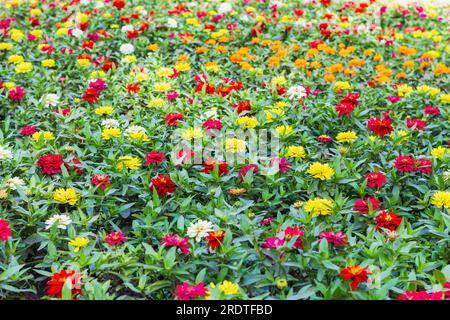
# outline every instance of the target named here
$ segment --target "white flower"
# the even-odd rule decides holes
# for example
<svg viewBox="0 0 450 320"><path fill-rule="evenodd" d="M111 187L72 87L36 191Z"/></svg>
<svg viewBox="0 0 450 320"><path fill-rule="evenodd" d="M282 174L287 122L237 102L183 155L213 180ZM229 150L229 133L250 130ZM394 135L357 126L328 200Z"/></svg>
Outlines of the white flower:
<svg viewBox="0 0 450 320"><path fill-rule="evenodd" d="M128 32L129 31L133 31L134 29L133 25L127 24L129 25L126 25L121 28L121 32L124 33Z"/></svg>
<svg viewBox="0 0 450 320"><path fill-rule="evenodd" d="M8 179L6 183L6 186L12 190L17 190L17 188L21 187L26 184L25 183L21 178L17 177L13 177L13 178Z"/></svg>
<svg viewBox="0 0 450 320"><path fill-rule="evenodd" d="M189 227L188 226L187 234L190 238L194 238L197 242L201 241L204 237L208 235L208 232L213 231L214 226L211 222L203 220L199 220L195 223L191 223Z"/></svg>
<svg viewBox="0 0 450 320"><path fill-rule="evenodd" d="M120 51L121 53L126 55L130 54L134 52L134 46L132 44L126 43L128 44L122 44L120 47Z"/></svg>
<svg viewBox="0 0 450 320"><path fill-rule="evenodd" d="M54 107L58 105L59 101L59 99L58 95L54 94L47 94L44 100L45 106L48 107L49 105L54 106Z"/></svg>
<svg viewBox="0 0 450 320"><path fill-rule="evenodd" d="M128 135L138 133L146 133L146 132L145 128L136 125L132 125L125 131L125 135Z"/></svg>
<svg viewBox="0 0 450 320"><path fill-rule="evenodd" d="M289 97L289 99L299 99L303 98L307 96L307 92L306 88L300 85L296 85L298 86L294 86L288 89L287 93Z"/></svg>
<svg viewBox="0 0 450 320"><path fill-rule="evenodd" d="M88 5L90 2L90 0L81 0L80 3L82 5Z"/></svg>
<svg viewBox="0 0 450 320"><path fill-rule="evenodd" d="M77 28L76 28L72 30L72 36L77 37L75 38L79 38L83 35L83 31L81 29Z"/></svg>
<svg viewBox="0 0 450 320"><path fill-rule="evenodd" d="M227 13L232 11L232 7L230 3L224 2L225 3L221 3L218 7L218 10L217 10L219 14L227 14Z"/></svg>
<svg viewBox="0 0 450 320"><path fill-rule="evenodd" d="M172 18L168 18L167 22L167 26L170 28L177 28L178 24L176 20Z"/></svg>
<svg viewBox="0 0 450 320"><path fill-rule="evenodd" d="M116 128L120 126L119 122L117 120L113 119L104 119L106 120L102 120L101 125L102 126L106 128Z"/></svg>
<svg viewBox="0 0 450 320"><path fill-rule="evenodd" d="M72 221L70 217L64 214L60 215L57 214L45 221L46 226L45 230L49 229L56 223L58 228L62 229L66 229L68 225L72 223Z"/></svg>
<svg viewBox="0 0 450 320"><path fill-rule="evenodd" d="M12 152L10 150L5 148L6 147L0 146L0 160L4 160L11 159L12 157Z"/></svg>

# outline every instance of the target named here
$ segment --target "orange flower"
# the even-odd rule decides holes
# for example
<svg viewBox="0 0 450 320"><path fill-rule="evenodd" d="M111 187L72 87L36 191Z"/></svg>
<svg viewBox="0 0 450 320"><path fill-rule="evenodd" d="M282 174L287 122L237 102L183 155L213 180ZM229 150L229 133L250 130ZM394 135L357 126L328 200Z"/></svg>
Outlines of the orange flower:
<svg viewBox="0 0 450 320"><path fill-rule="evenodd" d="M366 267L362 268L361 266L357 265L353 265L343 268L339 275L343 278L343 282L345 280L352 280L351 286L352 290L356 290L356 289L361 282L367 282L369 272L368 272Z"/></svg>
<svg viewBox="0 0 450 320"><path fill-rule="evenodd" d="M225 232L221 230L217 231L212 231L208 232L208 236L205 237L206 240L208 240L208 247L212 249L210 250L215 250L217 247L223 243Z"/></svg>

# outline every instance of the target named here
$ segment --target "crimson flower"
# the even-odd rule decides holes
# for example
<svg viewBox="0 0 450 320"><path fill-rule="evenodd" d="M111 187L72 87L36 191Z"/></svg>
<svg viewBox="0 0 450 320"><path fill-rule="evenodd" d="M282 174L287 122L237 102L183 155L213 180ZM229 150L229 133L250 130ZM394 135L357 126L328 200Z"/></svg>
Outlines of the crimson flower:
<svg viewBox="0 0 450 320"><path fill-rule="evenodd" d="M91 181L94 186L98 186L103 190L105 190L107 186L110 186L111 184L111 180L109 176L104 174L94 174L92 177Z"/></svg>
<svg viewBox="0 0 450 320"><path fill-rule="evenodd" d="M381 172L371 172L366 176L367 182L367 186L371 187L372 188L376 188L376 187L380 188L385 184L386 180L386 176Z"/></svg>
<svg viewBox="0 0 450 320"><path fill-rule="evenodd" d="M169 126L177 126L179 121L183 120L183 115L179 113L172 113L167 115L166 114L165 121L168 127Z"/></svg>
<svg viewBox="0 0 450 320"><path fill-rule="evenodd" d="M149 152L146 156L146 160L145 164L147 165L157 163L161 163L161 162L165 161L165 154L161 152Z"/></svg>
<svg viewBox="0 0 450 320"><path fill-rule="evenodd" d="M20 86L15 87L17 88L11 89L8 93L8 98L13 101L19 101L25 96L26 92L24 88Z"/></svg>
<svg viewBox="0 0 450 320"><path fill-rule="evenodd" d="M110 246L117 245L122 245L125 240L126 242L126 238L124 237L124 233L120 232L112 232L110 233L109 233L105 239L105 240Z"/></svg>
<svg viewBox="0 0 450 320"><path fill-rule="evenodd" d="M176 290L174 294L175 294L177 300L189 300L194 299L200 296L206 296L208 295L208 291L207 289L202 282L199 283L193 286L189 285L186 281L182 283L184 284L176 286Z"/></svg>
<svg viewBox="0 0 450 320"><path fill-rule="evenodd" d="M189 245L188 242L188 238L182 238L177 235L170 234L166 234L162 239L162 242L165 247L177 247L180 249L182 253L186 255L190 253Z"/></svg>
<svg viewBox="0 0 450 320"><path fill-rule="evenodd" d="M336 233L335 233L332 231L328 232L323 232L320 234L320 238L322 239L326 239L327 242L335 245L336 246L340 246L348 244L347 240L347 236L344 233L340 231Z"/></svg>
<svg viewBox="0 0 450 320"><path fill-rule="evenodd" d="M0 240L5 241L10 237L12 233L10 228L9 226L9 222L5 221L7 220L0 219Z"/></svg>
<svg viewBox="0 0 450 320"><path fill-rule="evenodd" d="M25 126L21 128L21 130L20 134L26 136L33 135L37 130L36 126L30 125L25 125Z"/></svg>
<svg viewBox="0 0 450 320"><path fill-rule="evenodd" d="M400 156L396 158L394 162L394 168L398 169L401 172L413 172L415 169L415 161L412 157L408 156Z"/></svg>
<svg viewBox="0 0 450 320"><path fill-rule="evenodd" d="M259 167L255 164L249 164L247 165L246 165L242 168L240 170L238 174L241 180L242 181L243 181L245 176L246 176L249 171L253 171L253 174L257 174L259 171Z"/></svg>
<svg viewBox="0 0 450 320"><path fill-rule="evenodd" d="M385 118L381 119L377 117L368 120L368 129L374 132L375 135L382 136L386 135L390 133L394 130L392 126L392 120L389 118Z"/></svg>
<svg viewBox="0 0 450 320"><path fill-rule="evenodd" d="M163 197L167 194L175 192L176 188L174 183L168 175L166 176L165 176L161 174L156 178L151 179L152 184L150 187L150 191L153 191L155 188L159 197Z"/></svg>
<svg viewBox="0 0 450 320"><path fill-rule="evenodd" d="M382 211L375 219L376 219L377 226L376 224L376 230L381 231L382 229L386 229L390 231L395 231L401 223L402 221L402 217L391 212Z"/></svg>
<svg viewBox="0 0 450 320"><path fill-rule="evenodd" d="M90 103L95 102L99 100L99 94L97 90L93 88L87 88L85 92L82 97L85 101Z"/></svg>
<svg viewBox="0 0 450 320"><path fill-rule="evenodd" d="M56 154L48 154L50 155L45 155L40 157L38 161L37 165L41 170L43 174L52 175L57 173L61 173L61 166L63 163L63 159L60 155Z"/></svg>
<svg viewBox="0 0 450 320"><path fill-rule="evenodd" d="M380 206L379 201L375 198L368 197L366 200L360 199L355 202L354 206L354 210L363 214L368 214L369 210L369 202L373 211L376 211Z"/></svg>

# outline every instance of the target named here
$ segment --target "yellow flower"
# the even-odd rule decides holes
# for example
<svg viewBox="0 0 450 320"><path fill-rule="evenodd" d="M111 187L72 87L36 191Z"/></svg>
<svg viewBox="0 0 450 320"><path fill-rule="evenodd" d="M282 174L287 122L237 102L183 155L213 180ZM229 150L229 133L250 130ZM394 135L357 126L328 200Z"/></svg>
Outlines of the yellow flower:
<svg viewBox="0 0 450 320"><path fill-rule="evenodd" d="M433 196L431 202L434 205L439 208L443 207L447 209L449 209L450 207L450 192L446 191L437 191Z"/></svg>
<svg viewBox="0 0 450 320"><path fill-rule="evenodd" d="M268 123L273 122L273 120L279 116L283 116L285 113L281 108L277 108L275 107L270 109L266 111L265 112L266 116L266 120Z"/></svg>
<svg viewBox="0 0 450 320"><path fill-rule="evenodd" d="M405 97L410 95L414 90L414 89L406 84L402 84L402 85L397 86L397 93L399 97L405 96Z"/></svg>
<svg viewBox="0 0 450 320"><path fill-rule="evenodd" d="M75 205L79 197L79 196L74 188L71 187L66 189L62 188L58 188L58 189L54 191L53 197L56 201L64 204L66 203L71 205Z"/></svg>
<svg viewBox="0 0 450 320"><path fill-rule="evenodd" d="M147 48L149 50L154 52L158 50L159 50L159 48L158 44L149 44Z"/></svg>
<svg viewBox="0 0 450 320"><path fill-rule="evenodd" d="M230 139L226 139L225 142L225 151L235 153L245 151L246 147L246 144L244 140L236 139L237 138L232 138Z"/></svg>
<svg viewBox="0 0 450 320"><path fill-rule="evenodd" d="M441 102L446 104L449 103L450 103L450 94L444 94L439 97Z"/></svg>
<svg viewBox="0 0 450 320"><path fill-rule="evenodd" d="M146 142L150 140L145 132L133 132L128 134L129 138L129 140L133 140L132 139L139 141L143 141Z"/></svg>
<svg viewBox="0 0 450 320"><path fill-rule="evenodd" d="M203 133L201 128L193 127L194 128L190 128L183 130L181 134L183 139L186 140L190 140L199 138L203 137Z"/></svg>
<svg viewBox="0 0 450 320"><path fill-rule="evenodd" d="M22 63L24 60L23 56L19 55L11 55L10 57L9 55L8 62L14 64Z"/></svg>
<svg viewBox="0 0 450 320"><path fill-rule="evenodd" d="M3 51L8 51L12 50L13 47L11 43L7 43L3 42L1 43L0 44L0 50Z"/></svg>
<svg viewBox="0 0 450 320"><path fill-rule="evenodd" d="M123 62L128 63L132 63L137 61L137 57L133 55L128 55L123 58L122 59Z"/></svg>
<svg viewBox="0 0 450 320"><path fill-rule="evenodd" d="M280 136L285 136L290 134L294 131L293 130L292 126L279 126L275 128L277 129L276 130Z"/></svg>
<svg viewBox="0 0 450 320"><path fill-rule="evenodd" d="M145 81L149 79L149 75L145 73L141 72L140 72L136 74L136 77L137 81L141 82Z"/></svg>
<svg viewBox="0 0 450 320"><path fill-rule="evenodd" d="M357 137L356 133L352 131L346 131L348 132L343 132L339 133L336 137L336 140L339 142L350 142L354 141Z"/></svg>
<svg viewBox="0 0 450 320"><path fill-rule="evenodd" d="M55 138L53 134L51 132L47 131L41 131L39 132L35 132L32 136L33 138L36 142L40 140L40 139L45 140L54 140Z"/></svg>
<svg viewBox="0 0 450 320"><path fill-rule="evenodd" d="M29 62L23 62L18 64L17 63L15 70L16 73L27 73L32 71L33 69L33 65Z"/></svg>
<svg viewBox="0 0 450 320"><path fill-rule="evenodd" d="M182 72L189 71L191 67L190 66L187 62L178 62L175 66L175 68L178 72Z"/></svg>
<svg viewBox="0 0 450 320"><path fill-rule="evenodd" d="M91 63L89 59L85 59L83 58L81 59L77 59L78 64L82 67L84 67L90 65Z"/></svg>
<svg viewBox="0 0 450 320"><path fill-rule="evenodd" d="M46 59L42 61L41 64L42 66L47 67L54 67L56 63L55 64L55 60L51 59Z"/></svg>
<svg viewBox="0 0 450 320"><path fill-rule="evenodd" d="M113 110L114 109L110 106L103 106L95 109L95 113L98 115L108 115L112 114Z"/></svg>
<svg viewBox="0 0 450 320"><path fill-rule="evenodd" d="M158 92L162 92L169 91L171 88L172 87L170 83L162 82L158 82L160 83L155 83L153 89Z"/></svg>
<svg viewBox="0 0 450 320"><path fill-rule="evenodd" d="M253 117L246 116L242 116L237 119L237 123L242 126L243 129L250 129L254 128L258 125L258 121Z"/></svg>
<svg viewBox="0 0 450 320"><path fill-rule="evenodd" d="M130 156L123 156L118 159L118 161L116 167L119 170L121 170L125 167L132 170L138 169L141 165L141 161L139 158Z"/></svg>
<svg viewBox="0 0 450 320"><path fill-rule="evenodd" d="M13 82L5 82L3 85L5 88L10 89L14 88L15 87L15 83Z"/></svg>
<svg viewBox="0 0 450 320"><path fill-rule="evenodd" d="M155 98L151 100L150 100L147 106L150 107L163 107L166 103L166 101L164 99L160 98Z"/></svg>
<svg viewBox="0 0 450 320"><path fill-rule="evenodd" d="M346 90L351 89L351 86L348 82L344 81L337 81L336 83L335 81L334 88L336 90Z"/></svg>
<svg viewBox="0 0 450 320"><path fill-rule="evenodd" d="M228 295L238 294L239 286L237 283L233 283L229 281L225 280L218 286L219 290Z"/></svg>
<svg viewBox="0 0 450 320"><path fill-rule="evenodd" d="M158 69L156 73L159 77L167 77L172 76L174 72L172 68L164 67L162 67Z"/></svg>
<svg viewBox="0 0 450 320"><path fill-rule="evenodd" d="M332 200L316 197L318 198L311 199L306 202L304 209L306 212L311 213L312 216L321 215L327 215L332 213L333 208L334 204Z"/></svg>
<svg viewBox="0 0 450 320"><path fill-rule="evenodd" d="M318 162L313 162L315 163L310 164L309 168L307 172L312 176L315 178L322 180L328 180L332 178L335 172L334 171L328 164L322 164Z"/></svg>
<svg viewBox="0 0 450 320"><path fill-rule="evenodd" d="M286 78L283 76L276 76L272 78L271 81L272 84L280 85L284 85L282 84L286 83Z"/></svg>
<svg viewBox="0 0 450 320"><path fill-rule="evenodd" d="M289 146L287 149L286 155L287 157L296 158L305 158L305 154L306 155L304 147L300 146Z"/></svg>
<svg viewBox="0 0 450 320"><path fill-rule="evenodd" d="M80 249L88 245L89 241L87 238L76 237L76 239L74 240L69 241L69 245L73 246L74 248L74 252L79 252Z"/></svg>
<svg viewBox="0 0 450 320"><path fill-rule="evenodd" d="M102 140L110 140L111 138L115 138L120 137L121 133L121 132L120 128L105 128L107 129L103 129L101 134Z"/></svg>
<svg viewBox="0 0 450 320"><path fill-rule="evenodd" d="M436 148L433 148L431 152L432 156L433 156L438 159L443 160L444 156L449 153L450 153L450 151L449 149L442 146L440 146Z"/></svg>

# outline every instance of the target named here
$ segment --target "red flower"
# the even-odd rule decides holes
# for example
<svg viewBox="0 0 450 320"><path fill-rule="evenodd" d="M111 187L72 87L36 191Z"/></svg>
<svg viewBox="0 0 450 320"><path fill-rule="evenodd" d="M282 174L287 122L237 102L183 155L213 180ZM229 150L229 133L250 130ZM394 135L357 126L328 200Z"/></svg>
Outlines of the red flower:
<svg viewBox="0 0 450 320"><path fill-rule="evenodd" d="M167 115L166 114L165 121L168 127L169 126L177 126L179 121L183 120L183 115L179 113L172 113Z"/></svg>
<svg viewBox="0 0 450 320"><path fill-rule="evenodd" d="M248 101L246 101L235 103L233 104L233 108L235 108L237 113L239 114L245 111L251 111L251 107L249 99Z"/></svg>
<svg viewBox="0 0 450 320"><path fill-rule="evenodd" d="M383 229L387 229L390 231L395 231L401 223L402 221L402 217L391 212L382 211L376 218L377 225L376 226L376 230L380 231Z"/></svg>
<svg viewBox="0 0 450 320"><path fill-rule="evenodd" d="M361 282L367 282L368 278L367 274L369 274L366 267L363 268L358 265L350 265L352 266L347 266L343 268L339 275L343 278L343 282L345 280L352 280L351 287L352 290L356 290L356 289Z"/></svg>
<svg viewBox="0 0 450 320"><path fill-rule="evenodd" d="M146 156L146 160L145 164L147 165L155 163L160 163L164 161L165 161L165 154L161 152L149 152Z"/></svg>
<svg viewBox="0 0 450 320"><path fill-rule="evenodd" d="M162 239L163 245L166 247L170 247L174 246L179 248L184 255L189 254L190 252L188 241L188 238L182 238L177 235L170 234L166 234Z"/></svg>
<svg viewBox="0 0 450 320"><path fill-rule="evenodd" d="M99 95L98 91L94 88L87 88L85 92L82 97L85 101L90 102L90 103L95 102L99 100Z"/></svg>
<svg viewBox="0 0 450 320"><path fill-rule="evenodd" d="M136 30L131 30L133 31L128 31L127 34L127 38L130 39L134 39L138 37L139 35L138 31Z"/></svg>
<svg viewBox="0 0 450 320"><path fill-rule="evenodd" d="M127 87L127 91L130 92L137 93L140 89L139 84L128 84Z"/></svg>
<svg viewBox="0 0 450 320"><path fill-rule="evenodd" d="M175 297L176 295L177 300L189 300L194 299L200 296L207 296L208 292L207 288L205 288L203 283L201 282L196 285L192 286L190 286L187 282L183 282L183 284L181 285L176 286Z"/></svg>
<svg viewBox="0 0 450 320"><path fill-rule="evenodd" d="M424 120L418 119L407 119L406 122L408 128L410 128L414 127L414 129L419 131L424 129L426 125L426 123Z"/></svg>
<svg viewBox="0 0 450 320"><path fill-rule="evenodd" d="M446 296L446 293L441 291L440 292L436 292L428 293L427 291L423 290L421 291L407 291L403 294L398 297L399 300L444 300Z"/></svg>
<svg viewBox="0 0 450 320"><path fill-rule="evenodd" d="M303 229L296 226L292 228L292 227L289 226L285 229L281 231L284 232L284 241L290 241L293 237L297 237L297 238L293 246L298 249L303 249L301 236L303 236L304 232L304 230Z"/></svg>
<svg viewBox="0 0 450 320"><path fill-rule="evenodd" d="M386 176L381 172L371 172L366 176L367 182L367 186L371 187L372 188L376 188L376 187L380 188L385 184L386 180Z"/></svg>
<svg viewBox="0 0 450 320"><path fill-rule="evenodd" d="M168 175L166 176L165 176L161 174L156 178L154 178L150 181L152 181L152 185L150 186L150 190L151 192L155 188L159 197L164 197L166 194L175 192L176 188L174 183Z"/></svg>
<svg viewBox="0 0 450 320"><path fill-rule="evenodd" d="M47 290L47 294L52 297L62 298L62 290L65 283L68 278L72 284L72 298L75 299L77 298L77 295L82 295L81 286L81 275L73 270L67 271L63 270L58 273L54 273L50 278L50 279L47 283L48 287Z"/></svg>
<svg viewBox="0 0 450 320"><path fill-rule="evenodd" d="M400 156L396 158L394 162L394 168L398 169L401 172L413 172L415 168L415 161L412 157L406 156Z"/></svg>
<svg viewBox="0 0 450 320"><path fill-rule="evenodd" d="M249 164L247 165L246 165L242 168L240 170L238 174L241 180L242 181L243 181L245 176L246 176L249 171L253 171L253 174L257 174L259 171L259 167L255 164Z"/></svg>
<svg viewBox="0 0 450 320"><path fill-rule="evenodd" d="M208 129L215 129L220 130L222 127L222 122L219 120L207 119L203 124L203 128Z"/></svg>
<svg viewBox="0 0 450 320"><path fill-rule="evenodd" d="M414 169L422 172L427 174L431 174L432 172L432 161L428 159L415 159L415 167Z"/></svg>
<svg viewBox="0 0 450 320"><path fill-rule="evenodd" d="M178 163L180 163L185 164L189 162L191 158L195 156L195 153L190 150L184 149L176 152L176 158Z"/></svg>
<svg viewBox="0 0 450 320"><path fill-rule="evenodd" d="M75 165L80 164L82 164L80 160L75 159L71 161L73 165L71 167L69 164L65 164L65 166L68 170L72 170L78 175L82 175L83 173L83 168Z"/></svg>
<svg viewBox="0 0 450 320"><path fill-rule="evenodd" d="M5 241L10 237L12 233L10 228L9 226L9 222L5 221L7 220L0 219L0 240Z"/></svg>
<svg viewBox="0 0 450 320"><path fill-rule="evenodd" d="M125 4L126 3L122 0L116 0L113 2L113 6L118 9L120 10L120 9L124 8Z"/></svg>
<svg viewBox="0 0 450 320"><path fill-rule="evenodd" d="M278 86L276 89L277 95L282 96L286 93L286 88L281 86Z"/></svg>
<svg viewBox="0 0 450 320"><path fill-rule="evenodd" d="M49 175L52 175L57 173L61 173L61 166L63 163L63 159L60 155L54 154L48 154L50 155L45 155L40 157L38 161L37 166L41 169L42 173Z"/></svg>
<svg viewBox="0 0 450 320"><path fill-rule="evenodd" d="M432 115L436 116L441 114L440 113L439 107L432 107L431 105L427 105L424 110L424 114L428 115Z"/></svg>
<svg viewBox="0 0 450 320"><path fill-rule="evenodd" d="M376 118L372 118L368 120L368 129L374 132L374 134L379 136L383 136L390 133L394 130L392 126L392 120L389 118L385 118L381 119L377 117Z"/></svg>
<svg viewBox="0 0 450 320"><path fill-rule="evenodd" d="M126 238L124 237L124 233L120 232L111 232L110 235L109 233L105 239L105 240L110 246L117 245L122 245L125 240L126 242Z"/></svg>
<svg viewBox="0 0 450 320"><path fill-rule="evenodd" d="M369 210L369 202L372 208L372 211L376 211L380 206L379 201L375 198L368 197L366 200L360 199L355 202L354 206L354 210L359 212L363 214L368 214Z"/></svg>
<svg viewBox="0 0 450 320"><path fill-rule="evenodd" d="M8 93L8 98L13 101L19 101L25 96L26 92L24 88L20 86L15 87L17 88L11 89Z"/></svg>
<svg viewBox="0 0 450 320"><path fill-rule="evenodd" d="M104 174L95 174L94 176L93 174L91 181L94 186L98 186L103 190L105 190L107 186L111 185L111 180L109 176Z"/></svg>
<svg viewBox="0 0 450 320"><path fill-rule="evenodd" d="M336 111L338 115L342 115L346 114L346 115L350 116L356 106L360 104L358 100L360 97L359 93L348 93L339 103L336 107Z"/></svg>
<svg viewBox="0 0 450 320"><path fill-rule="evenodd" d="M347 240L347 236L342 232L340 231L336 233L335 233L332 231L328 232L323 232L320 234L320 238L322 239L326 239L327 242L333 244L337 246L340 246L348 244Z"/></svg>
<svg viewBox="0 0 450 320"><path fill-rule="evenodd" d="M26 136L33 135L37 130L36 126L30 125L24 125L26 126L22 127L20 134Z"/></svg>
<svg viewBox="0 0 450 320"><path fill-rule="evenodd" d="M222 161L217 160L217 161L213 159L209 159L204 163L202 172L207 173L207 174L213 171L216 165L218 166L218 172L219 176L225 175L228 171L228 164Z"/></svg>
<svg viewBox="0 0 450 320"><path fill-rule="evenodd" d="M212 231L208 232L208 234L205 238L207 241L208 239L208 247L212 249L210 250L215 250L217 247L223 243L224 235L225 237L225 232L221 230L217 231Z"/></svg>
<svg viewBox="0 0 450 320"><path fill-rule="evenodd" d="M328 143L332 141L332 138L330 136L326 135L320 135L318 138L319 141L323 143Z"/></svg>

